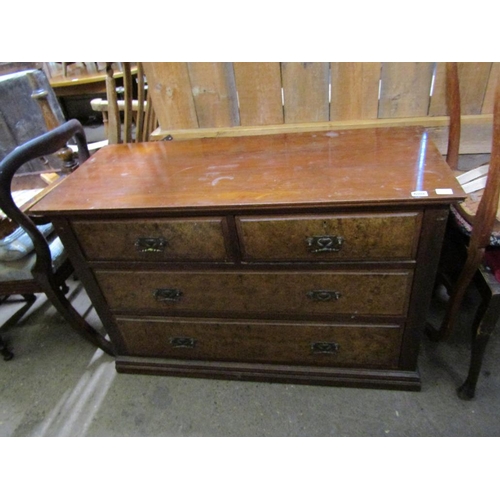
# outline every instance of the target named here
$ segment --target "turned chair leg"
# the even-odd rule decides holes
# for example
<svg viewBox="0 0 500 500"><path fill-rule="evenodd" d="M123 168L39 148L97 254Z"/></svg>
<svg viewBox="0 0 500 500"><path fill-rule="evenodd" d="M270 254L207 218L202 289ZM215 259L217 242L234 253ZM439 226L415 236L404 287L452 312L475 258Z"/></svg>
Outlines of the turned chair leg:
<svg viewBox="0 0 500 500"><path fill-rule="evenodd" d="M464 383L457 389L457 393L460 398L464 400L470 400L474 398L476 387L482 364L485 351L487 344L500 316L500 295L493 295L490 293L488 297L485 297L481 303L477 312L472 333L472 338L471 355L468 376Z"/></svg>

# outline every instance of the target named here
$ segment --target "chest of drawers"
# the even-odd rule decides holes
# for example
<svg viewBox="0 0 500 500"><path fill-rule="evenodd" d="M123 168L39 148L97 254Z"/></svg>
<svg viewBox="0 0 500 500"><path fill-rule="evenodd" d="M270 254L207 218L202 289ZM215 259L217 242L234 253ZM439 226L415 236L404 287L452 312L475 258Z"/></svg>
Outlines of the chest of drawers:
<svg viewBox="0 0 500 500"><path fill-rule="evenodd" d="M419 390L420 384L417 363L419 340L423 329L450 203L464 195L436 148L421 128L348 130L349 131L108 146L102 149L30 210L51 217L117 351L116 369L123 372Z"/></svg>

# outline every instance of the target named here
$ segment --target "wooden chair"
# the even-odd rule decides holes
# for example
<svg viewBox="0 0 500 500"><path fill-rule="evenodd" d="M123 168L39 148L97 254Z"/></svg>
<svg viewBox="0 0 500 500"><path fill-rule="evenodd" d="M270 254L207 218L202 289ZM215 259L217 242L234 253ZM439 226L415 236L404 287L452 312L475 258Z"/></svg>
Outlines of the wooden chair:
<svg viewBox="0 0 500 500"><path fill-rule="evenodd" d="M477 173L488 171L486 176L483 175L484 189L469 194L466 200L452 209L442 254L438 278L447 289L450 295L444 319L439 329L435 329L429 326L429 336L435 340L446 339L451 335L467 288L472 281L476 283L482 298L473 325L470 366L467 379L458 389L459 398L466 399L473 399L487 342L500 316L500 283L495 276L495 267L500 267L500 215L498 211L500 191L500 79L496 86L493 127L493 136L491 156L489 167L483 166ZM471 172L464 176L464 172L458 170L461 113L460 108L460 94L457 63L447 63L447 92L450 117L450 130L447 157L447 161L459 179L471 178Z"/></svg>
<svg viewBox="0 0 500 500"><path fill-rule="evenodd" d="M132 64L125 62L120 64L123 72L123 99L119 99L116 85L115 72L113 66L117 63L107 63L106 69L107 75L106 79L107 99L93 99L90 104L94 110L102 112L104 124L107 132L108 140L110 144L148 141L151 133L157 125L156 117L147 88L144 70L142 63L137 63L136 87L133 83ZM124 117L122 122L121 117L122 113Z"/></svg>
<svg viewBox="0 0 500 500"><path fill-rule="evenodd" d="M66 290L65 281L73 272L73 268L66 255L59 238L53 236L47 240L38 227L47 221L31 219L16 206L11 191L12 181L15 173L25 163L41 156L47 156L55 153L65 146L72 137L76 139L80 164L88 158L89 154L82 125L76 120L71 120L50 131L18 147L4 158L0 163L0 207L5 214L28 234L32 241L35 250L20 259L10 262L0 262L0 296L20 294L28 301L27 307L34 303L34 293L45 293L51 302L76 331L89 341L109 354L114 354L111 344L82 318L63 294ZM6 360L11 359L12 355L0 338L0 352Z"/></svg>

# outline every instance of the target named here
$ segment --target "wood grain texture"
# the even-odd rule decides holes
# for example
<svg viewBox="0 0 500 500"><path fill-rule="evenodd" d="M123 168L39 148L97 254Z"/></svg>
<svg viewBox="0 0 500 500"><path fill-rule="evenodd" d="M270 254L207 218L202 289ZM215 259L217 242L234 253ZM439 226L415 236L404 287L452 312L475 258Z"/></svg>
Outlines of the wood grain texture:
<svg viewBox="0 0 500 500"><path fill-rule="evenodd" d="M95 270L96 278L111 309L129 314L144 312L171 315L201 313L206 317L215 314L231 315L262 314L274 316L283 314L307 317L336 315L340 314L386 316L405 316L409 287L412 281L412 270L369 272L335 272L329 271L285 272L229 271L221 272L209 271L191 272L163 271L113 271ZM340 298L326 301L314 300L308 297L308 292L325 291L339 292ZM177 300L163 301L155 299L155 290L177 290L182 294Z"/></svg>
<svg viewBox="0 0 500 500"><path fill-rule="evenodd" d="M300 364L322 366L366 366L393 368L397 366L401 341L401 329L396 326L377 326L324 324L306 323L299 325L291 323L218 321L202 322L187 319L171 320L141 320L120 318L117 322L130 355L165 357L176 359L222 360ZM312 351L311 345L318 341L338 343L339 347L337 352L330 354L317 354ZM194 348L173 348L172 339L180 337L191 338L195 341Z"/></svg>
<svg viewBox="0 0 500 500"><path fill-rule="evenodd" d="M264 260L321 262L322 261L349 261L410 259L414 258L420 229L420 214L416 213L406 214L372 214L368 216L352 214L334 217L320 214L313 217L249 218L237 218L243 256L244 260ZM315 235L328 235L342 238L342 243L337 251L325 252L316 252L315 246L310 246L308 240Z"/></svg>
<svg viewBox="0 0 500 500"><path fill-rule="evenodd" d="M428 116L448 116L448 111L446 101L446 63L442 62L438 62L435 69L434 76L435 77L432 95L430 101Z"/></svg>
<svg viewBox="0 0 500 500"><path fill-rule="evenodd" d="M336 132L293 134L118 145L102 148L34 206L29 211L60 213L115 211L131 215L154 209L173 214L176 210L203 211L212 208L229 210L273 206L304 207L331 206L340 207L411 203L413 191L426 190L428 195L421 204L459 200L463 192L439 153L422 128L388 128L345 130ZM452 188L454 195L438 195L435 188Z"/></svg>
<svg viewBox="0 0 500 500"><path fill-rule="evenodd" d="M234 75L232 63L214 62L197 62L193 63L188 63L189 74L199 127L226 127L239 125L239 116Z"/></svg>
<svg viewBox="0 0 500 500"><path fill-rule="evenodd" d="M286 62L281 64L284 96L284 113L285 123L295 123L329 121L329 104L328 97L329 75L329 63L318 62L310 63Z"/></svg>
<svg viewBox="0 0 500 500"><path fill-rule="evenodd" d="M283 123L284 119L283 114L281 77L280 62L263 63L235 62L233 64L238 95L240 112L240 121L241 125L267 125Z"/></svg>
<svg viewBox="0 0 500 500"><path fill-rule="evenodd" d="M84 249L87 259L94 260L136 261L149 262L165 262L182 260L215 261L225 262L228 258L224 243L223 224L222 219L153 219L133 219L122 221L111 220L87 221L74 221L73 229ZM163 239L165 246L155 251L141 251L141 247L136 244L140 238L157 239Z"/></svg>
<svg viewBox="0 0 500 500"><path fill-rule="evenodd" d="M491 152L492 138L492 115L462 115L461 126L461 137L459 150L459 154L472 154L487 153ZM446 154L448 141L448 118L446 122L439 126L430 125L427 129L431 138L443 155Z"/></svg>
<svg viewBox="0 0 500 500"><path fill-rule="evenodd" d="M482 114L493 114L494 104L495 91L498 80L500 80L500 62L493 62L492 65L484 99L482 110Z"/></svg>
<svg viewBox="0 0 500 500"><path fill-rule="evenodd" d="M422 116L426 116L428 112L431 85L433 70L433 63L382 63L381 82L381 91L378 118Z"/></svg>
<svg viewBox="0 0 500 500"><path fill-rule="evenodd" d="M490 74L492 63L476 62L462 62L458 64L460 88L461 104L461 109L462 115L474 115L482 113L483 104Z"/></svg>
<svg viewBox="0 0 500 500"><path fill-rule="evenodd" d="M118 350L117 370L130 372L360 386L418 389L417 357L419 341L442 235L430 214L445 222L449 204L465 197L442 157L422 128L397 127L349 129L330 131L118 145L103 148L32 207L29 212L47 215L70 230L69 248L91 293L97 311L112 327L108 332ZM161 261L121 260L139 230L147 230L143 236L164 237L164 224L175 234L172 243L185 241L178 250L196 260ZM291 260L288 248L303 247L306 238L341 231L348 252L337 261L312 261L299 254ZM205 239L212 250L210 230L198 237L191 224L196 219L216 221L217 234L225 239L231 262L198 260L197 245ZM91 261L86 247L99 234L100 247ZM327 342L331 352L317 357L311 346ZM70 229L85 225L86 238ZM250 255L252 262L238 259L242 251ZM438 194L437 188L451 188L452 194ZM107 260L110 245L114 247L111 261Z"/></svg>
<svg viewBox="0 0 500 500"><path fill-rule="evenodd" d="M107 100L109 104L107 130L109 144L116 144L121 142L121 127L120 116L117 99L116 85L112 63L106 63L106 90Z"/></svg>
<svg viewBox="0 0 500 500"><path fill-rule="evenodd" d="M173 128L197 128L198 124L188 71L187 63L173 62L153 63L144 61L143 65L148 83L148 90L151 97L158 121L161 127L166 129Z"/></svg>
<svg viewBox="0 0 500 500"><path fill-rule="evenodd" d="M381 67L381 63L335 63L331 62L331 99L330 120L353 120L360 119L377 118L378 110L378 98Z"/></svg>
<svg viewBox="0 0 500 500"><path fill-rule="evenodd" d="M168 136L177 141L205 138L240 137L260 135L274 135L286 133L317 132L330 132L351 129L362 129L378 127L403 127L414 126L425 127L429 132L430 137L442 154L446 154L447 146L447 129L450 119L446 116L427 116L404 118L355 120L328 122L319 122L262 126L233 127L202 129L167 130L157 129L151 136L151 140L160 141ZM491 149L491 133L492 115L463 115L462 120L462 138L460 146L460 153L466 154L489 153Z"/></svg>

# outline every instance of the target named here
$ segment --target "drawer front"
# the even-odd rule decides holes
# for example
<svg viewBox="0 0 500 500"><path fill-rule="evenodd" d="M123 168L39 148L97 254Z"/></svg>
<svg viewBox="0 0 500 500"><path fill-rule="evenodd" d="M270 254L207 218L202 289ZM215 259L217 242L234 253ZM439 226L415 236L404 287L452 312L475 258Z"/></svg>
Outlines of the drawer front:
<svg viewBox="0 0 500 500"><path fill-rule="evenodd" d="M225 261L229 260L225 245L224 230L224 218L202 219L158 219L79 221L74 221L72 227L88 260L144 261L149 262L174 261Z"/></svg>
<svg viewBox="0 0 500 500"><path fill-rule="evenodd" d="M112 310L138 310L179 314L192 312L199 313L224 313L235 314L248 313L317 315L340 314L363 315L386 315L405 316L412 275L411 270L371 272L248 272L143 272L95 270L96 278Z"/></svg>
<svg viewBox="0 0 500 500"><path fill-rule="evenodd" d="M129 356L163 357L177 359L283 363L308 365L397 368L402 336L401 327L393 325L346 325L280 322L198 321L194 320L144 319L117 318L117 322Z"/></svg>
<svg viewBox="0 0 500 500"><path fill-rule="evenodd" d="M243 259L249 261L356 261L415 259L421 220L420 213L399 213L393 214L323 216L287 218L241 217L237 218L237 223Z"/></svg>

